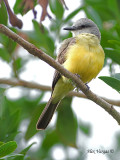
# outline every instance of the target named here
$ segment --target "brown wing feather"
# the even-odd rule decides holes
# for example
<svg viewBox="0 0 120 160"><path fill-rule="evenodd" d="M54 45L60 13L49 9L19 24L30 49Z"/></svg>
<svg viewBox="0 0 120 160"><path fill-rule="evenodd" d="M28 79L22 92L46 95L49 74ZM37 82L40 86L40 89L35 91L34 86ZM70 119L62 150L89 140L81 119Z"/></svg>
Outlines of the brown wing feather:
<svg viewBox="0 0 120 160"><path fill-rule="evenodd" d="M67 51L69 47L70 46L74 44L75 42L75 38L73 37L71 38L69 38L63 41L63 43L62 43L60 48L59 51L56 61L60 63L61 64L63 64L66 60L66 54L65 54ZM52 91L53 91L56 84L59 79L60 79L61 75L56 69L55 71L52 84Z"/></svg>

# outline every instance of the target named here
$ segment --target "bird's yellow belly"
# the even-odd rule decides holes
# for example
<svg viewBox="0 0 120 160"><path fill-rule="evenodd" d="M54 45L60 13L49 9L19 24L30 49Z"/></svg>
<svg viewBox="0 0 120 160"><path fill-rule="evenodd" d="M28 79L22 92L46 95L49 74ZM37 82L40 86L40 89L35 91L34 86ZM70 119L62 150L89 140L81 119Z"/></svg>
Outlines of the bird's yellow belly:
<svg viewBox="0 0 120 160"><path fill-rule="evenodd" d="M85 83L89 82L90 81L94 78L95 78L102 68L104 63L104 52L101 46L100 45L94 46L84 46L75 44L74 46L70 47L70 48L67 53L67 59L63 65L65 68L71 72L76 74L76 73L80 75L81 80Z"/></svg>
<svg viewBox="0 0 120 160"><path fill-rule="evenodd" d="M94 78L95 78L102 68L104 63L104 52L101 46L99 45L92 47L86 47L75 44L73 47L73 45L68 49L67 54L66 60L63 65L66 69L75 74L79 74L81 79L84 83L86 83L90 81ZM57 102L66 96L68 92L74 89L74 87L70 81L70 80L62 76L63 77L59 79L54 89L52 96L53 98L53 102L55 103Z"/></svg>

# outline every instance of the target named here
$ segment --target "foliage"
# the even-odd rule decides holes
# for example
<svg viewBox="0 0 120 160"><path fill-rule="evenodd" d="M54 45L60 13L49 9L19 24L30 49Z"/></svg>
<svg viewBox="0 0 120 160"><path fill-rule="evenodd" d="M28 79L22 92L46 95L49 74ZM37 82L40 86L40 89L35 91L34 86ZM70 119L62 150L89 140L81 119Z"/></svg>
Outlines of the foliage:
<svg viewBox="0 0 120 160"><path fill-rule="evenodd" d="M5 143L1 142L0 149L0 158L4 158L7 154L8 155L14 151L17 147L17 146L16 142L12 141Z"/></svg>
<svg viewBox="0 0 120 160"><path fill-rule="evenodd" d="M106 83L117 91L120 92L120 74L116 74L114 75L115 77L101 76L102 77L98 77Z"/></svg>
<svg viewBox="0 0 120 160"><path fill-rule="evenodd" d="M85 152L84 145L81 150L77 149L77 136L79 132L81 132L88 137L90 137L91 129L91 125L80 121L79 125L76 116L71 108L72 98L66 98L61 102L61 106L58 108L57 119L55 124L51 126L45 131L40 132L36 131L36 122L46 103L43 103L42 99L45 93L41 91L38 95L33 98L30 94L31 90L29 89L22 88L21 95L20 99L14 99L14 94L12 99L8 98L6 93L9 88L5 86L1 85L0 92L0 158L5 159L11 160L44 159L52 159L52 149L56 146L62 146L65 152L67 152L67 149L71 147L76 148L78 151L78 156L74 158L77 159L82 160L86 158L80 156ZM57 43L71 36L71 33L63 34L61 29L64 25L69 26L72 22L74 17L79 14L80 11L84 11L85 15L89 18L93 20L99 27L102 35L101 44L105 51L105 65L109 67L109 70L112 77L103 76L99 78L110 86L120 92L120 73L114 73L114 68L116 64L120 66L120 23L119 14L120 16L119 0L83 0L81 4L71 13L67 16L65 16L66 10L58 0L50 0L48 4L53 18L49 26L44 26L38 23L35 19L32 20L33 26L33 31L22 31L15 28L9 26L8 22L8 18L7 11L3 2L4 1L0 1L1 5L0 10L0 23L1 23L7 26L15 32L21 35L38 47L45 51L46 53L55 58L56 52ZM24 72L24 67L27 63L30 57L26 60L18 54L19 46L9 38L2 34L0 34L0 58L10 66L12 70L12 78L16 77L19 78L20 74ZM23 1L19 0L16 0L14 7L15 14L20 14L24 16L28 11L33 9L33 8L38 5L36 0L34 4L32 9L29 5L29 8L24 8ZM33 150L27 154L27 151L32 147L33 143L27 147L20 143L24 140L26 144L30 140L36 136L39 137L40 144L35 151ZM26 128L26 132L22 131L21 126ZM66 159L71 159L67 155L66 153ZM120 139L118 135L117 137L118 141ZM118 148L120 149L120 144L118 144ZM66 3L72 3L67 1L66 1ZM25 124L26 120L28 125ZM48 16L46 14L42 16ZM34 57L30 58L34 60ZM114 157L110 158L114 160Z"/></svg>

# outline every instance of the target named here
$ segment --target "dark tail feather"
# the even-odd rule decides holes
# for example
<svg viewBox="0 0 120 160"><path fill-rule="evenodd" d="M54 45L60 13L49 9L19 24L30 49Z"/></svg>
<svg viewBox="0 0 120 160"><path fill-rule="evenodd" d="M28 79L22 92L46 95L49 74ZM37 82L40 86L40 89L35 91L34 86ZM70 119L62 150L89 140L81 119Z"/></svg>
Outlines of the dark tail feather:
<svg viewBox="0 0 120 160"><path fill-rule="evenodd" d="M59 102L54 104L52 103L52 99L51 97L47 104L40 116L40 117L37 123L37 126L36 126L38 130L42 130L46 128L52 118L53 114L55 111L55 110L57 107L59 103Z"/></svg>

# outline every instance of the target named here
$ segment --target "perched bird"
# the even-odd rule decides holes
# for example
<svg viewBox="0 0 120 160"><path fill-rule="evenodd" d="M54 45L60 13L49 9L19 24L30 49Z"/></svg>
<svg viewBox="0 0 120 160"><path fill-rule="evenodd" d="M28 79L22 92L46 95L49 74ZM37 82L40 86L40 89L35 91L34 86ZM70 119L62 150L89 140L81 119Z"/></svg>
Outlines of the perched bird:
<svg viewBox="0 0 120 160"><path fill-rule="evenodd" d="M74 36L63 41L59 50L58 55L56 60L66 69L74 74L78 74L83 82L86 83L90 82L93 78L95 78L102 68L104 63L104 52L100 44L101 36L100 32L97 26L92 20L85 18L81 18L72 25L72 26L64 28L64 30L67 30L72 31L73 35ZM52 93L50 98L39 119L37 123L37 129L39 130L45 129L49 123L56 109L60 102L70 91L74 89L74 85L71 83L69 79L63 76L56 70L54 74L54 76L52 86Z"/></svg>

